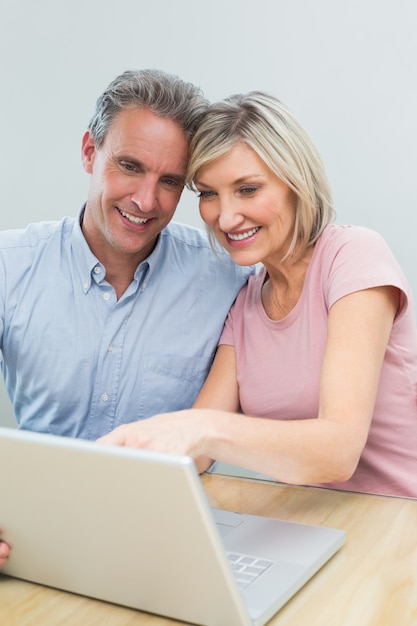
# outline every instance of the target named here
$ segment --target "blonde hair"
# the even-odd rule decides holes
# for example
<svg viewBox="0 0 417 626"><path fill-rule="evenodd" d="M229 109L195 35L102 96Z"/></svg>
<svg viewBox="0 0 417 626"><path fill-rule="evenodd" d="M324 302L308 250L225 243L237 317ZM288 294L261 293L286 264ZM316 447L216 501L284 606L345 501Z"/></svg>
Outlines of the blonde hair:
<svg viewBox="0 0 417 626"><path fill-rule="evenodd" d="M285 257L286 259L297 251L297 257L303 254L307 247L314 244L324 229L336 217L332 204L331 192L320 156L305 130L286 107L274 97L264 92L254 91L245 95L241 94L234 95L210 106L203 116L190 145L190 156L187 174L187 186L195 191L194 178L201 167L227 153L237 144L243 142L255 151L271 171L287 184L297 196L296 218L292 241Z"/></svg>

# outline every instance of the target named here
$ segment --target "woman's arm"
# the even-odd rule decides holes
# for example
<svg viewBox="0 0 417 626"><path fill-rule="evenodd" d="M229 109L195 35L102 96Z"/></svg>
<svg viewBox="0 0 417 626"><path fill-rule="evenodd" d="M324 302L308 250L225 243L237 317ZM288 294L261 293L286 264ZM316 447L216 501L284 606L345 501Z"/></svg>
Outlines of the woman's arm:
<svg viewBox="0 0 417 626"><path fill-rule="evenodd" d="M374 408L381 369L385 352L399 300L399 291L395 288L383 287L356 292L337 301L330 310L328 322L328 336L321 374L319 414L312 419L288 421L277 419L273 420L256 418L215 410L208 410L204 420L211 426L205 429L211 435L204 448L210 457L269 475L280 481L298 484L347 480L354 472L367 439ZM198 405L215 408L204 388Z"/></svg>
<svg viewBox="0 0 417 626"><path fill-rule="evenodd" d="M160 415L145 421L122 426L103 438L103 442L165 450L193 456L200 471L206 469L213 459L244 467L273 477L280 481L298 484L347 480L354 472L367 439L374 408L383 359L399 301L399 290L391 287L381 287L356 292L337 301L329 311L327 343L321 372L319 414L310 419L289 421L277 419L256 418L239 414L238 393L234 347L220 345L211 371L193 409Z"/></svg>

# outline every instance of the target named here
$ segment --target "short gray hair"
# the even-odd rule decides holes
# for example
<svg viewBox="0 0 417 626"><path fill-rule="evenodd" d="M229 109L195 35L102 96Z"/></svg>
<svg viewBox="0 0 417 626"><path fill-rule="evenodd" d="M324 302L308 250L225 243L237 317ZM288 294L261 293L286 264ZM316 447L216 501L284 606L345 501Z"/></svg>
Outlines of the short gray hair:
<svg viewBox="0 0 417 626"><path fill-rule="evenodd" d="M285 258L294 253L296 246L300 255L317 240L323 230L336 216L332 204L331 192L320 156L306 132L292 114L279 100L267 93L259 91L253 91L247 94L237 94L211 105L204 115L190 146L190 157L187 175L187 184L191 189L195 188L193 182L198 170L204 165L227 153L237 144L243 142L255 151L271 171L287 184L298 197L295 226L292 241Z"/></svg>
<svg viewBox="0 0 417 626"><path fill-rule="evenodd" d="M168 74L160 70L146 69L142 70L127 70L113 80L97 100L95 112L88 126L94 139L95 145L100 148L115 117L120 110L135 107L149 110L161 117L170 119L178 123L183 130L188 141L192 138L202 115L207 108L208 102L204 97L200 88L188 82L184 82L176 76Z"/></svg>

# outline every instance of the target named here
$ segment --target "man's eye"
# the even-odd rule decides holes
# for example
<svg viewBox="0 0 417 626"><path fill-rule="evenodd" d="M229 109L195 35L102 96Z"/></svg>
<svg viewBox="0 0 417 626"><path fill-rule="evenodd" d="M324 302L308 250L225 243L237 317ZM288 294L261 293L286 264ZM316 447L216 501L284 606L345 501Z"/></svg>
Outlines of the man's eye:
<svg viewBox="0 0 417 626"><path fill-rule="evenodd" d="M169 178L164 178L163 180L162 178L162 183L168 186L177 187L181 186L180 185L179 181Z"/></svg>
<svg viewBox="0 0 417 626"><path fill-rule="evenodd" d="M121 164L121 165L126 171L131 172L135 172L137 171L135 166L133 164L126 162L122 161Z"/></svg>

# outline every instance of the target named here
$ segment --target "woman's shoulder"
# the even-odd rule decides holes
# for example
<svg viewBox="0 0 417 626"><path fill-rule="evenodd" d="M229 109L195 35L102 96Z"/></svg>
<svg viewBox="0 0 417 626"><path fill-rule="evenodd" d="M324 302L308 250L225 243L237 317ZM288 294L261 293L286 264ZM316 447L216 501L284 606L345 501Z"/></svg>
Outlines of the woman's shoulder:
<svg viewBox="0 0 417 626"><path fill-rule="evenodd" d="M319 240L324 244L343 245L347 243L358 244L360 245L364 243L373 244L371 243L387 245L382 235L376 231L370 228L364 226L331 224L325 228Z"/></svg>
<svg viewBox="0 0 417 626"><path fill-rule="evenodd" d="M388 261L395 261L394 255L387 242L381 234L374 230L363 226L331 224L325 228L316 245L317 250L316 256L329 260L339 256L348 259L363 259L365 254L368 259L372 256L376 258L382 257Z"/></svg>
<svg viewBox="0 0 417 626"><path fill-rule="evenodd" d="M330 305L337 299L352 292L379 286L390 285L398 287L407 297L411 294L409 284L399 263L390 247L382 235L376 231L362 226L341 226L332 224L325 229L318 241L315 256L315 267L316 275L320 275L328 293L328 300Z"/></svg>

